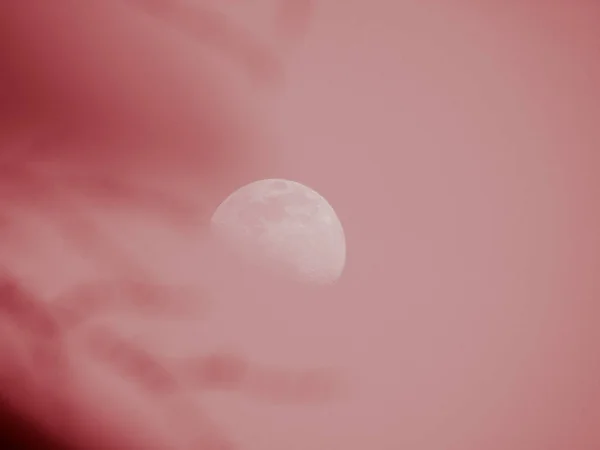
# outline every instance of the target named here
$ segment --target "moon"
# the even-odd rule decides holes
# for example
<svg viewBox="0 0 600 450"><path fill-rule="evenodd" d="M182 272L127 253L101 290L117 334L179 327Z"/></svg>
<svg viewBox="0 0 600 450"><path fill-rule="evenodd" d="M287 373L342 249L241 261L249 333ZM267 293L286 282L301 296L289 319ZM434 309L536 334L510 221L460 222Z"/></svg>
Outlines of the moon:
<svg viewBox="0 0 600 450"><path fill-rule="evenodd" d="M214 212L211 221L211 229L239 254L264 267L302 282L321 285L334 283L341 277L346 261L346 240L342 225L335 211L325 198L311 188L297 182L283 179L266 179L253 182L238 189L223 201Z"/></svg>

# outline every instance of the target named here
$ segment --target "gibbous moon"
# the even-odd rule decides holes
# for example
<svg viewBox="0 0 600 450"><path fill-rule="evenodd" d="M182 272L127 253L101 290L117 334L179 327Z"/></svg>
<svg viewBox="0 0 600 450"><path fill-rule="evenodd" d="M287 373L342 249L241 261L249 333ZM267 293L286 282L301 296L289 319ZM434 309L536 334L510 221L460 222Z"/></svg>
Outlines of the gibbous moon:
<svg viewBox="0 0 600 450"><path fill-rule="evenodd" d="M299 281L314 284L331 284L338 280L344 269L346 257L346 245L343 227L333 208L319 193L297 182L280 179L267 179L251 183L238 189L223 201L212 216L211 225L213 232L225 241L228 245L233 244L234 251L241 251L240 255L247 257L253 262L292 277Z"/></svg>

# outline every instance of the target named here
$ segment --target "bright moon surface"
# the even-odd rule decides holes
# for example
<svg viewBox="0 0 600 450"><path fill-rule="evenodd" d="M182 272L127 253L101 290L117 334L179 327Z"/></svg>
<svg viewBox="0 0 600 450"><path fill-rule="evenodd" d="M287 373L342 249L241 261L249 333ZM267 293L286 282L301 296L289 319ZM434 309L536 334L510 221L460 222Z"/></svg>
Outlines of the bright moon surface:
<svg viewBox="0 0 600 450"><path fill-rule="evenodd" d="M225 238L226 242L235 246L235 250L241 250L255 262L285 270L286 274L305 282L320 284L334 283L341 275L345 266L346 248L345 236L342 225L333 208L319 193L300 183L281 179L267 179L253 182L238 189L221 203L212 217L212 227L216 234Z"/></svg>

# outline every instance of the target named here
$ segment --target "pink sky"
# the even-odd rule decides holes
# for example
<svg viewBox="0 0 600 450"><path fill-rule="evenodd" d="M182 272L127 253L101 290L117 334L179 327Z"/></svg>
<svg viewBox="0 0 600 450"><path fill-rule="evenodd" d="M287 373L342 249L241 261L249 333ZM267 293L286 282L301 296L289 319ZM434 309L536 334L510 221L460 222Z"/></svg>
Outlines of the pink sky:
<svg viewBox="0 0 600 450"><path fill-rule="evenodd" d="M286 84L278 101L281 148L273 176L293 179L311 186L329 199L345 226L348 248L347 270L337 286L314 295L250 294L255 287L238 280L213 294L217 300L213 318L199 332L166 328L170 341L155 328L130 326L132 334L141 333L153 344L174 350L186 342L204 341L202 349L229 347L246 351L250 358L270 364L294 367L324 366L338 370L345 382L345 397L326 405L289 406L264 404L227 394L206 394L204 401L245 450L400 450L594 450L600 446L600 432L595 430L600 413L598 339L597 326L600 255L598 190L600 130L595 128L600 114L597 20L600 10L590 2L555 2L553 7L526 2L448 3L384 0L320 2L305 42L291 57ZM138 216L115 220L104 223L124 246L164 277L204 284L206 262L198 236L179 236ZM89 276L85 261L66 252L63 264L37 275L43 285L59 289L74 279ZM54 261L66 245L40 234L39 261ZM56 275L67 268L70 281Z"/></svg>
<svg viewBox="0 0 600 450"><path fill-rule="evenodd" d="M322 449L329 448L394 450L595 449L600 445L600 434L595 430L599 414L597 314L600 216L598 208L599 132L595 127L600 114L597 81L600 75L596 26L599 11L591 2L555 2L553 7L521 1L479 7L475 2L429 3L383 1L322 3L305 44L290 67L290 77L282 103L285 143L281 157L281 176L307 183L329 198L345 225L348 243L348 267L342 282L324 298L303 300L279 298L243 299L238 321L232 311L227 333L263 358L288 362L315 361L339 367L349 380L349 398L326 407L287 408L231 403L215 406L250 449Z"/></svg>

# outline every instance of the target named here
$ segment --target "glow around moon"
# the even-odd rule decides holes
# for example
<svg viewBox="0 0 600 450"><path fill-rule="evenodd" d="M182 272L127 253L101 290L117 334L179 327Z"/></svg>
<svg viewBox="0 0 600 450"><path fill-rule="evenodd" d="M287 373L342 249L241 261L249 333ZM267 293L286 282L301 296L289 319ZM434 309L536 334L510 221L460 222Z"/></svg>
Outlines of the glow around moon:
<svg viewBox="0 0 600 450"><path fill-rule="evenodd" d="M212 216L211 227L213 231L243 255L258 263L285 273L300 281L319 284L329 284L337 281L344 269L346 257L346 245L343 227L333 208L319 193L297 182L280 179L267 179L251 183L240 188L223 201Z"/></svg>

